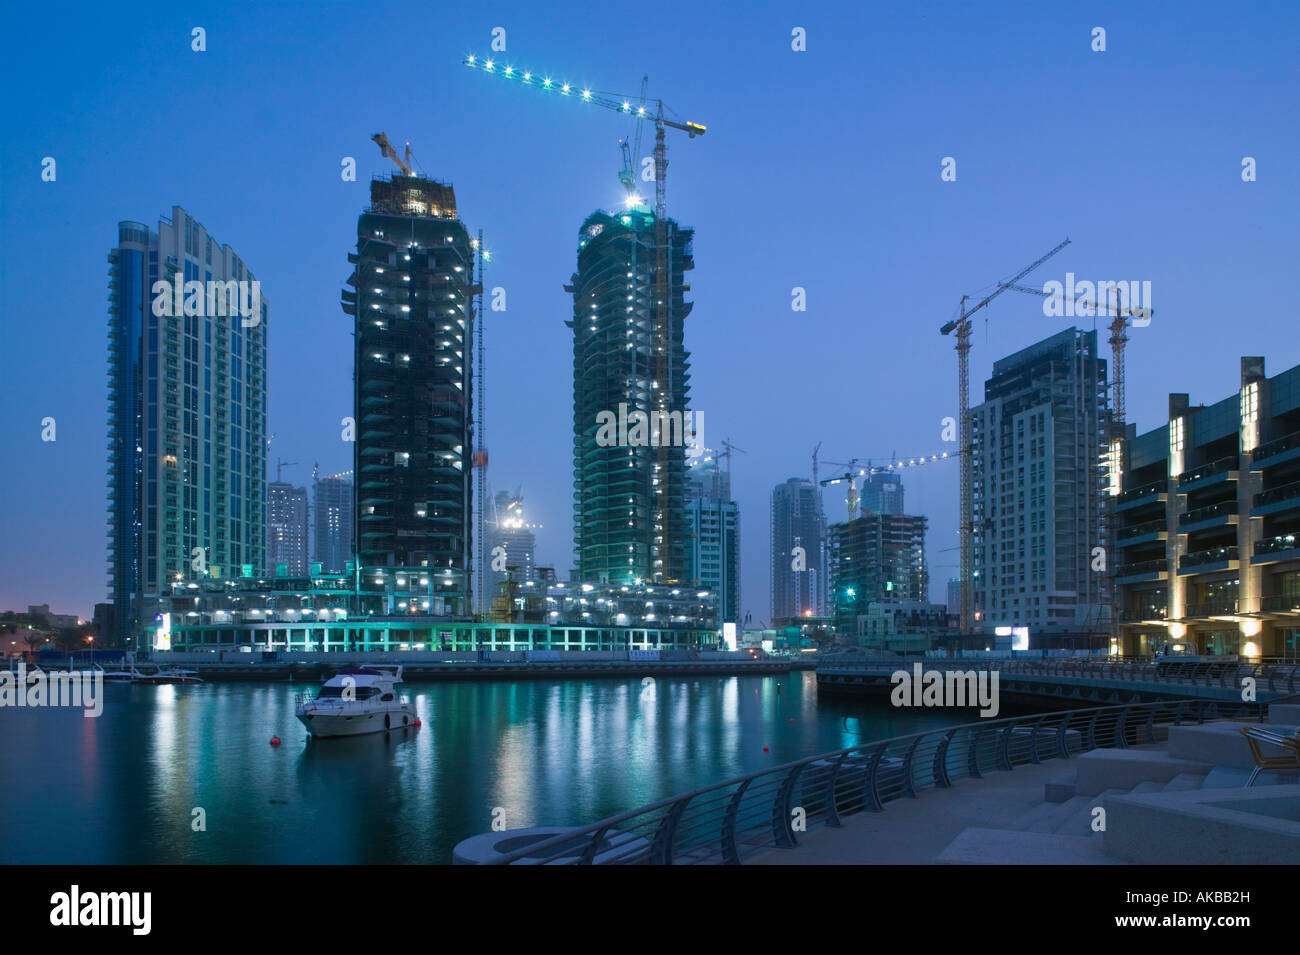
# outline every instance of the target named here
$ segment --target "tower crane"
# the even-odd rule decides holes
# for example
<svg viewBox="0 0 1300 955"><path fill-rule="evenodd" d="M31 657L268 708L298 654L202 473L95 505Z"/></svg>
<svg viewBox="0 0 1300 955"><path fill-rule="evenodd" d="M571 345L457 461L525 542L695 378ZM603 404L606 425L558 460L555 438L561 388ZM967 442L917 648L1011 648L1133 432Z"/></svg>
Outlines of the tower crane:
<svg viewBox="0 0 1300 955"><path fill-rule="evenodd" d="M620 144L623 157L623 168L619 176L620 181L628 194L627 199L629 206L634 205L640 197L635 184L636 174L636 162L639 161L643 127L642 123L638 120L635 124L634 144L630 147L626 139L620 140ZM648 77L643 76L638 103L638 114L644 110L648 81Z"/></svg>
<svg viewBox="0 0 1300 955"><path fill-rule="evenodd" d="M725 450L721 453L714 456L719 459L727 458L727 470L728 482L730 482L731 470L731 460L733 451L737 451L741 453L748 453L743 449L733 444L728 437L722 440L721 445Z"/></svg>
<svg viewBox="0 0 1300 955"><path fill-rule="evenodd" d="M921 456L902 459L892 456L888 465L872 465L872 459L853 458L848 462L825 462L834 466L848 468L845 474L819 481L819 487L834 485L846 481L850 484L847 499L849 519L854 519L858 506L858 494L856 484L857 477L864 477L878 473L891 472L907 467L913 467L948 459L949 455L946 451L925 456ZM858 468L858 463L864 459L866 463L866 468ZM816 480L816 469L813 476Z"/></svg>
<svg viewBox="0 0 1300 955"><path fill-rule="evenodd" d="M298 462L287 462L282 459L277 459L277 483L281 483L281 472L283 467L290 466L294 466L298 464Z"/></svg>
<svg viewBox="0 0 1300 955"><path fill-rule="evenodd" d="M633 105L632 98L577 88L566 82L560 83L548 76L497 64L492 60L471 55L462 60L465 66L547 92L614 111L641 121L653 121L656 137L654 150L655 196L654 219L655 274L654 279L656 375L651 388L657 395L657 413L667 414L673 390L670 372L669 352L671 347L669 312L668 257L668 239L666 201L666 178L668 163L666 152L665 133L668 128L686 132L691 139L705 134L707 128L703 124L673 120L665 116L665 106L661 98L656 100L653 114L646 109L643 98L640 105ZM654 550L662 553L673 531L668 525L669 502L672 490L668 478L669 446L662 444L658 447L656 469L661 479L656 482L652 524L655 528Z"/></svg>
<svg viewBox="0 0 1300 955"><path fill-rule="evenodd" d="M413 175L410 161L414 158L408 141L405 145L405 159L401 158L391 145L385 133L380 132L373 135L372 139L379 147L383 155L395 163L405 176Z"/></svg>
<svg viewBox="0 0 1300 955"><path fill-rule="evenodd" d="M1126 334L1130 318L1148 319L1155 313L1149 308L1133 309L1119 306L1119 289L1112 288L1115 298L1114 306L1108 302L1104 307L1107 314L1114 316L1109 328L1111 335L1108 341L1112 348L1112 381L1114 420L1121 430L1125 421L1125 391L1124 358L1125 346L1129 339ZM1052 293L1036 288L1010 284L1012 290L1040 297L1054 297ZM1077 298L1074 302L1097 311L1103 307L1091 299Z"/></svg>
<svg viewBox="0 0 1300 955"><path fill-rule="evenodd" d="M1070 239L1065 240L1005 282L998 283L995 289L971 308L966 303L971 296L961 296L958 317L941 326L940 333L946 336L956 331L957 343L955 347L959 358L958 411L960 462L960 579L961 583L960 628L965 633L972 629L972 608L971 575L973 559L973 521L971 487L972 454L969 419L969 353L971 346L971 316L1069 244Z"/></svg>

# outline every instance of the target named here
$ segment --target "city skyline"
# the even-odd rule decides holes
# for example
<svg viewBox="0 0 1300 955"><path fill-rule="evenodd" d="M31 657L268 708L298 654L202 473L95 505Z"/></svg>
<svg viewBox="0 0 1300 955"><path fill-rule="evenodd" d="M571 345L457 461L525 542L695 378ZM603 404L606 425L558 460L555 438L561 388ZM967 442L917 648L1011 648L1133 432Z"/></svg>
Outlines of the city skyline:
<svg viewBox="0 0 1300 955"><path fill-rule="evenodd" d="M596 85L633 89L643 71L666 102L710 125L706 140L670 144L669 214L696 231L695 311L685 335L693 366L692 407L704 411L708 440L728 433L751 452L733 463L737 501L751 521L743 558L745 611L766 618L768 560L760 521L774 483L811 474L811 449L821 439L827 458L927 454L956 448L942 440L942 419L955 414L955 356L937 330L961 297L1005 278L1063 231L1074 243L1040 278L1151 279L1156 301L1152 325L1131 331L1127 418L1143 432L1161 423L1168 391L1190 391L1193 405L1234 390L1234 368L1187 343L1234 334L1233 353L1264 355L1272 369L1300 361L1277 279L1288 271L1287 220L1294 220L1295 128L1276 121L1297 68L1280 55L1241 65L1215 37L1248 27L1257 45L1284 47L1282 31L1260 33L1268 14L1246 10L1233 23L1189 22L1177 36L1155 32L1144 12L1027 14L1025 36L1037 30L1066 66L1023 58L1023 39L991 37L977 50L964 47L963 26L978 14L944 6L926 39L887 40L924 22L905 12L845 8L797 17L810 33L808 53L789 52L790 14L761 10L746 24L706 10L679 50L647 53L643 64L591 44L591 33L512 13L508 59L565 68ZM364 24L328 8L310 25L280 11L239 15L265 27L230 45L240 18L208 16L209 51L193 54L181 19L146 25L133 37L91 15L68 30L68 55L83 65L17 96L16 131L3 142L6 215L58 225L0 257L4 376L13 392L2 413L6 448L23 467L7 469L4 493L35 506L6 510L4 538L28 542L23 555L5 554L0 606L46 603L86 617L103 600L103 262L116 223L178 204L253 262L277 310L269 350L269 424L277 456L349 469L352 448L338 440L339 420L350 413L350 324L338 315L339 249L350 240L370 176L391 171L368 138L378 128L410 141L432 177L451 182L494 253L486 284L506 289L508 309L487 314L491 482L529 485L541 564L569 567L570 349L561 284L573 267L572 223L619 200L617 138L630 130L620 117L583 116L579 104L548 104L459 68L460 56L489 48L492 14L462 17L420 57L370 53L372 70L308 64L311 43L356 30L359 51L387 17ZM126 162L148 130L91 89L85 118L61 118L50 108L96 68L147 48L163 69L195 68L238 108L273 80L321 113L269 122L234 115L222 126L222 149L147 165ZM904 471L910 512L928 516L932 600L954 570L937 553L956 543L956 465ZM1047 318L1034 302L1002 300L976 326L971 379L986 378L992 362L1079 320ZM1145 111L1120 150L1106 136L1043 137L1054 104L1067 90L1082 129L1122 107ZM909 81L892 101L847 119L837 89L858 89L910 59ZM404 103L375 110L392 57L436 82ZM878 66L865 65L835 38L843 19L881 35ZM766 221L784 167L806 171L783 228ZM290 154L319 184L287 195L276 167ZM715 41L720 30L768 52L751 64ZM1086 36L1096 18L1107 21L1113 45L1104 55L1088 51ZM648 26L649 48L664 51L679 32ZM282 213L266 236L249 223L267 207ZM361 78L327 106L311 92ZM15 71L47 54L39 43L16 53ZM975 80L963 89L938 80L955 65ZM886 227L863 237L853 203ZM928 126L911 118L923 106L955 121ZM1241 181L1242 156L1259 158L1259 182ZM51 348L52 325L15 316L66 315ZM940 181L942 157L957 157L957 182ZM1073 89L1077 70L1100 70L1088 91ZM102 170L83 158L89 147L116 157ZM58 159L58 180L41 182L40 159ZM341 158L357 159L357 183L339 179ZM898 189L856 192L855 181L898 182ZM791 311L791 288L807 289L808 312ZM526 399L536 412L514 423L505 412ZM285 55L265 36L303 36ZM44 417L58 421L57 441L40 441ZM441 116L466 135L437 139ZM164 91L157 109L175 113L178 92ZM1081 196L1110 195L1114 216ZM734 191L711 186L724 172L736 175ZM792 117L774 144L772 116ZM1127 101L1134 77L1141 77L1140 105ZM814 130L833 145L812 148Z"/></svg>

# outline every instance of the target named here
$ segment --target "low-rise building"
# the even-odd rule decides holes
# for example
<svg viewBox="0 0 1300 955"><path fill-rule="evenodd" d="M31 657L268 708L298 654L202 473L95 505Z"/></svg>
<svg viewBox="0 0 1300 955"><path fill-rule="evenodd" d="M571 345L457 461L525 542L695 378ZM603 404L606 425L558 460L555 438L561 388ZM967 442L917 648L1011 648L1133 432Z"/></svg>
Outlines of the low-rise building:
<svg viewBox="0 0 1300 955"><path fill-rule="evenodd" d="M1162 651L1300 658L1300 365L1268 379L1262 357L1242 357L1240 390L1209 406L1190 406L1188 394L1170 394L1168 423L1138 436L1131 427L1122 453L1123 470L1114 504L1117 563L1114 567L1121 624L1116 650L1126 654L1150 654Z"/></svg>

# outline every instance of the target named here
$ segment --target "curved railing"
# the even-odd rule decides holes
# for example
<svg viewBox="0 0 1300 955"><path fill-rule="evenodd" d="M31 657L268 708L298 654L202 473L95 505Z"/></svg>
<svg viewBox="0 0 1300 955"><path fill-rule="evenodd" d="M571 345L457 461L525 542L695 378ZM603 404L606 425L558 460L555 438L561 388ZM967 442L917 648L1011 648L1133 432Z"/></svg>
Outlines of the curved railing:
<svg viewBox="0 0 1300 955"><path fill-rule="evenodd" d="M839 827L844 817L864 811L882 811L886 803L930 789L951 787L956 780L1054 759L1066 759L1097 748L1121 748L1157 741L1157 727L1235 716L1263 719L1264 708L1257 704L1222 705L1202 700L1102 707L975 722L860 745L799 760L678 795L539 841L494 859L492 864L733 864L770 848L796 846L799 833L819 826Z"/></svg>

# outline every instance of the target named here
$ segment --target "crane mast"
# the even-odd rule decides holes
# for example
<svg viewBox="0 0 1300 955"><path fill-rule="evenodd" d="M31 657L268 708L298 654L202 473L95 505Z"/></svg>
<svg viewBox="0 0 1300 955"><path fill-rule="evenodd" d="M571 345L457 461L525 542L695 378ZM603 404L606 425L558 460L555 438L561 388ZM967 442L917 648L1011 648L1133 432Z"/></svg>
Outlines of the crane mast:
<svg viewBox="0 0 1300 955"><path fill-rule="evenodd" d="M557 83L549 77L497 64L492 60L469 56L462 61L465 66L568 98L603 107L640 120L653 120L656 134L654 150L655 196L654 214L655 278L653 285L655 324L655 411L668 413L673 391L670 356L671 342L668 270L669 266L666 191L667 158L665 136L667 127L683 131L692 139L707 132L704 124L676 121L666 117L663 99L656 100L654 114L650 117L645 107L645 78L639 103L634 107L631 97L610 98L610 94L593 93L590 89L579 90L568 83ZM669 447L661 442L656 455L652 525L653 541L651 572L658 580L666 577L663 557L671 529L667 526L671 498L668 478Z"/></svg>
<svg viewBox="0 0 1300 955"><path fill-rule="evenodd" d="M1071 240L1065 240L1005 282L997 283L996 289L968 310L966 303L971 296L962 296L959 308L959 317L946 323L940 330L941 335L956 333L959 370L958 381L960 472L960 609L959 620L961 631L968 633L973 629L972 595L971 578L973 563L972 452L969 418L969 354L971 346L971 316L986 306L995 298L1068 245Z"/></svg>

